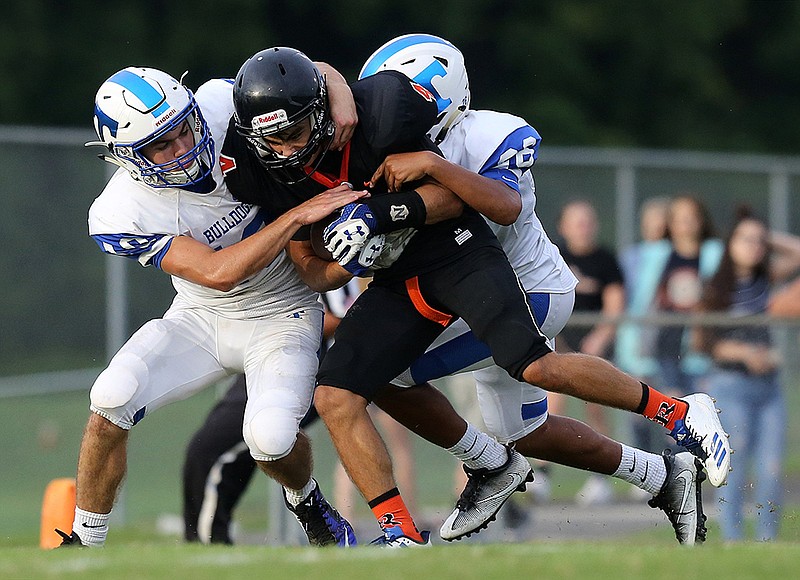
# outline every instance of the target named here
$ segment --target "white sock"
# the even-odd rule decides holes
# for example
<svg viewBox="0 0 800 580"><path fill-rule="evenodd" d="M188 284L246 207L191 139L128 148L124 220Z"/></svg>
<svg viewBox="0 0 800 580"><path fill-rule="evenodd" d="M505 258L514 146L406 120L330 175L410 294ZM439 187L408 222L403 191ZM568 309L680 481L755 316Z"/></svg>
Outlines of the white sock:
<svg viewBox="0 0 800 580"><path fill-rule="evenodd" d="M508 459L508 453L504 446L488 435L478 430L468 423L466 432L455 446L446 450L463 462L468 468L473 469L485 468L492 469L502 466Z"/></svg>
<svg viewBox="0 0 800 580"><path fill-rule="evenodd" d="M651 453L622 444L622 456L620 464L612 476L630 483L654 495L659 493L666 479L666 467L662 456Z"/></svg>
<svg viewBox="0 0 800 580"><path fill-rule="evenodd" d="M287 501L294 507L298 506L301 503L312 493L317 484L312 476L302 489L296 490L291 489L284 486L285 493Z"/></svg>
<svg viewBox="0 0 800 580"><path fill-rule="evenodd" d="M104 545L108 531L108 524L110 513L104 514L99 514L86 511L76 507L73 525L73 532L77 534L84 545L95 547L100 547Z"/></svg>

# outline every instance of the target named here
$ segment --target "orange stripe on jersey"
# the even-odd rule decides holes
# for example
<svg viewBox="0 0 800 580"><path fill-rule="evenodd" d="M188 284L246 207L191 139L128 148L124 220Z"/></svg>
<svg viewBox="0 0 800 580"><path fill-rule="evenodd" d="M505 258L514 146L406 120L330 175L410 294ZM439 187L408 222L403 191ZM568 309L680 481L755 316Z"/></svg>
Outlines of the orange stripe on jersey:
<svg viewBox="0 0 800 580"><path fill-rule="evenodd" d="M418 277L414 277L405 281L406 287L410 298L417 311L424 317L445 327L452 321L453 316L439 311L428 305L420 291Z"/></svg>

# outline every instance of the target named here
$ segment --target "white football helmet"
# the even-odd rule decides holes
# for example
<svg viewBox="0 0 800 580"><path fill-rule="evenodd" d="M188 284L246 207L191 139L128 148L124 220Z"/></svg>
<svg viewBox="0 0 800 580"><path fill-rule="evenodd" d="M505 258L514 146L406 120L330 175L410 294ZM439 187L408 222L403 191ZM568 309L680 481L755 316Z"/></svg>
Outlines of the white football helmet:
<svg viewBox="0 0 800 580"><path fill-rule="evenodd" d="M441 143L449 128L461 120L470 106L470 94L468 78L462 53L451 43L441 38L426 34L408 34L396 38L384 44L371 55L362 68L358 79L370 76L383 70L393 70L401 72L433 93L437 100L439 112L436 123L427 134L437 144Z"/></svg>
<svg viewBox="0 0 800 580"><path fill-rule="evenodd" d="M101 155L102 159L126 169L133 178L155 188L191 186L200 182L210 175L214 160L214 145L205 121L190 90L168 74L152 68L128 67L116 73L103 83L97 93L95 101L94 125L99 141L86 143L87 146L100 145L108 149L109 155ZM142 154L142 149L165 134L180 127L186 121L194 134L194 147L179 157L166 163L156 164Z"/></svg>

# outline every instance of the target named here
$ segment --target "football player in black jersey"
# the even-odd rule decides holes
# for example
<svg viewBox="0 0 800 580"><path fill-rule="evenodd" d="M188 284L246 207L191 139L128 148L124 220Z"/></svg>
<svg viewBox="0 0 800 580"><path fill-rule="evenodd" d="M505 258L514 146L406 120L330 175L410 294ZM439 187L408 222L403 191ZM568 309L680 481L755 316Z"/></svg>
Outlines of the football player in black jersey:
<svg viewBox="0 0 800 580"><path fill-rule="evenodd" d="M603 360L578 354L558 355L549 349L531 314L525 296L501 247L481 216L436 182L413 183L399 192L386 193L386 187L369 187L373 196L364 203L349 204L326 229L326 240L337 261L332 263L315 256L307 230L298 233L287 248L304 280L313 288L324 292L374 265L381 244L373 243L377 236L399 236L397 246L391 244L388 260L381 253L372 283L352 307L336 332L336 341L320 367L315 403L346 469L372 509L384 533L379 542L393 547L427 544L429 535L418 531L393 481L390 457L365 408L374 395L418 357L449 322L460 316L490 348L496 362L519 380L590 401L641 413L673 430L686 429L688 405L640 383ZM223 163L227 159L226 181L234 195L278 215L320 192L351 182L357 188L371 186L370 179L387 154L433 148L425 134L438 115L434 95L400 73L386 70L351 85L360 121L348 146L338 153L328 149L331 131L327 117L324 79L305 55L289 48L273 48L258 53L242 65L234 84L235 117L222 151ZM705 415L695 420L702 436L715 427Z"/></svg>

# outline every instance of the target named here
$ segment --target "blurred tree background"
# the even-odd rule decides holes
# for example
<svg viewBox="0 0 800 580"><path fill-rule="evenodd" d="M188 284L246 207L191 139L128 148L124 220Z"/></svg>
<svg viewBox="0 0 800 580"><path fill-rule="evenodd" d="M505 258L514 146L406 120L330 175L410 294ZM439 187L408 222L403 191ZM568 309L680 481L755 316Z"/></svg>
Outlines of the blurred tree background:
<svg viewBox="0 0 800 580"><path fill-rule="evenodd" d="M106 77L126 65L159 67L177 76L188 69L187 85L194 88L210 77L234 76L243 60L264 47L280 45L297 47L315 59L328 61L353 80L368 55L384 41L404 32L427 32L446 37L462 49L467 59L475 107L512 111L526 117L543 134L546 144L701 149L795 154L800 146L800 2L776 0L607 0L600 2L585 0L408 0L393 2L374 0L215 0L201 3L182 0L137 0L121 3L99 3L88 0L13 0L5 2L0 27L0 124L89 127L94 92Z"/></svg>
<svg viewBox="0 0 800 580"><path fill-rule="evenodd" d="M800 143L800 1L710 0L456 0L387 2L375 0L213 0L206 2L151 0L99 3L88 0L5 0L0 25L0 131L11 125L14 138L0 143L0 293L0 378L35 371L102 366L104 355L107 260L86 233L86 210L101 189L109 169L80 145L90 138L94 94L102 82L119 69L131 65L158 67L177 76L188 70L186 82L192 89L213 77L233 77L247 57L268 46L294 46L316 59L328 61L353 81L365 60L380 44L400 34L426 31L452 40L465 54L471 81L474 107L509 111L525 117L545 138L536 180L545 192L536 209L549 230L566 195L591 196L601 205L606 241L615 239L614 171L605 169L567 167L546 169L547 153L552 145L660 149L798 155ZM662 195L687 187L717 201L718 208L732 207L732 199L766 200L767 181L735 174L650 171L639 175L638 196ZM167 275L130 263L129 329L163 312L174 294ZM61 144L43 146L37 127L79 128L61 137ZM800 178L794 178L790 190L800 192Z"/></svg>

